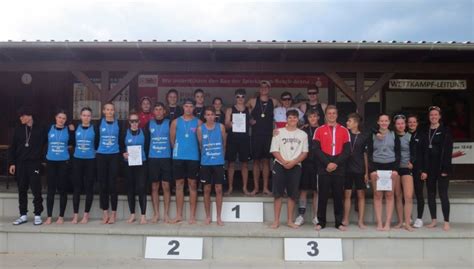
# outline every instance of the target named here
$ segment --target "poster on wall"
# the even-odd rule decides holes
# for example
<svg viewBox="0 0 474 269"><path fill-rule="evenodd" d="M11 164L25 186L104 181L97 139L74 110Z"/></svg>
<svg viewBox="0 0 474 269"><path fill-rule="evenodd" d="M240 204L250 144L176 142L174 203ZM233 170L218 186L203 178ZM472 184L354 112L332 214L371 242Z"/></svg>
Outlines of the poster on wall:
<svg viewBox="0 0 474 269"><path fill-rule="evenodd" d="M320 102L327 103L328 97L328 80L326 76L320 75L269 75L263 74L259 75L247 74L167 74L160 75L152 74L144 74L139 76L138 95L139 99L144 96L148 96L155 100L161 101L166 103L165 98L166 94L169 89L176 89L179 93L179 100L180 104L185 98L193 98L193 91L199 88L205 92L205 99L206 105L210 105L214 97L218 97L222 98L225 106L229 106L233 104L234 100L234 91L239 88L244 88L247 92L247 99L256 96L259 88L259 80L268 80L272 85L272 89L270 95L275 98L279 99L281 93L289 90L292 94L295 102L307 101L306 90L309 85L317 85L320 90L319 98Z"/></svg>
<svg viewBox="0 0 474 269"><path fill-rule="evenodd" d="M456 142L453 144L453 148L452 163L455 164L474 164L474 142Z"/></svg>
<svg viewBox="0 0 474 269"><path fill-rule="evenodd" d="M87 88L83 83L79 82L75 82L73 85L73 120L80 120L80 112L83 107L90 107L92 110L92 119L97 120L101 118L101 106L100 95L96 92ZM117 119L122 120L126 120L129 112L129 98L130 94L129 87L128 85L121 93L114 98L113 102L115 106L115 112ZM112 87L118 83L119 78L112 78L110 83L110 87ZM99 88L101 88L101 84L100 79L90 79Z"/></svg>

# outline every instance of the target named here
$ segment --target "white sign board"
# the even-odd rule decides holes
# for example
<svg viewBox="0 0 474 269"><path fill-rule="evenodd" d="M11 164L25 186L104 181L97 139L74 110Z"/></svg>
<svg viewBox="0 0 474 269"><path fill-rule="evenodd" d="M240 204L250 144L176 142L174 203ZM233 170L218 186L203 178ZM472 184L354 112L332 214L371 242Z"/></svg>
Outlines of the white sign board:
<svg viewBox="0 0 474 269"><path fill-rule="evenodd" d="M474 164L474 142L455 142L453 145L452 163L455 164Z"/></svg>
<svg viewBox="0 0 474 269"><path fill-rule="evenodd" d="M313 238L284 238L284 249L285 261L343 261L342 248L342 240L337 238L333 239Z"/></svg>
<svg viewBox="0 0 474 269"><path fill-rule="evenodd" d="M181 260L202 260L203 248L203 238L196 238L174 237L146 237L145 258L150 259L158 259Z"/></svg>
<svg viewBox="0 0 474 269"><path fill-rule="evenodd" d="M263 222L263 202L223 202L221 217L223 222ZM212 220L216 222L216 204L217 203L213 202L212 207Z"/></svg>
<svg viewBox="0 0 474 269"><path fill-rule="evenodd" d="M430 80L408 79L393 79L389 81L389 89L418 89L423 90L421 89L442 90L463 90L467 89L467 80Z"/></svg>

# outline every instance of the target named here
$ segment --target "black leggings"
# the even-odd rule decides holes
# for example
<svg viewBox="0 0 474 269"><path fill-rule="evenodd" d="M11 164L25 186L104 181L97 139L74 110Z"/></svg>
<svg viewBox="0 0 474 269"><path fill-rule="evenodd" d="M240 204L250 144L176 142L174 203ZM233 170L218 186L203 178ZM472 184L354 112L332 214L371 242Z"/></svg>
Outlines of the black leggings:
<svg viewBox="0 0 474 269"><path fill-rule="evenodd" d="M127 175L126 185L127 189L127 193L129 209L131 214L135 214L135 206L136 202L135 197L137 194L142 216L145 215L146 211L147 196L146 195L146 164L144 163L140 166L130 166L126 165Z"/></svg>
<svg viewBox="0 0 474 269"><path fill-rule="evenodd" d="M58 191L60 198L60 207L59 216L64 217L67 201L67 195L66 191L67 181L68 165L68 161L47 161L47 216L52 217L53 210L56 191Z"/></svg>
<svg viewBox="0 0 474 269"><path fill-rule="evenodd" d="M97 175L100 186L100 206L102 210L109 210L109 200L113 212L117 210L117 202L118 198L117 189L117 179L119 167L119 153L115 154L96 154L97 162Z"/></svg>
<svg viewBox="0 0 474 269"><path fill-rule="evenodd" d="M438 189L438 193L441 201L441 205L445 223L446 222L449 222L450 206L448 195L449 180L447 176L445 177L440 175L438 176L428 175L427 183L428 197L428 204L432 220L433 219L437 219L437 214L436 195L437 187Z"/></svg>
<svg viewBox="0 0 474 269"><path fill-rule="evenodd" d="M425 181L421 180L421 174L420 170L416 169L413 170L414 185L414 189L417 201L417 217L418 219L422 219L425 205L424 196L424 189Z"/></svg>
<svg viewBox="0 0 474 269"><path fill-rule="evenodd" d="M323 229L326 225L326 213L327 203L329 198L329 194L332 193L333 200L334 204L335 226L337 228L342 225L343 211L343 204L344 182L344 177L336 175L319 175L318 182L318 209L317 213L319 224Z"/></svg>
<svg viewBox="0 0 474 269"><path fill-rule="evenodd" d="M84 188L86 196L85 207L85 212L89 214L93 199L93 194L94 182L96 174L95 165L96 167L96 159L85 159L73 158L73 185L74 189L73 196L73 203L74 213L77 214L79 210L80 198L81 193L83 188Z"/></svg>

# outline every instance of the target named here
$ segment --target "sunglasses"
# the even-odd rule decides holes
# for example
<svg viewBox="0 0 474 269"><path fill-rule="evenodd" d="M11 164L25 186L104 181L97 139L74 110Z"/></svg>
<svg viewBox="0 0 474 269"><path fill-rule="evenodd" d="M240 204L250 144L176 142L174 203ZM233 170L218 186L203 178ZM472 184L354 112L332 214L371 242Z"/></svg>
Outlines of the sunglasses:
<svg viewBox="0 0 474 269"><path fill-rule="evenodd" d="M239 99L240 98L245 98L245 95L236 95L235 98Z"/></svg>
<svg viewBox="0 0 474 269"><path fill-rule="evenodd" d="M139 123L139 122L138 118L137 120L129 120L129 122L130 124Z"/></svg>
<svg viewBox="0 0 474 269"><path fill-rule="evenodd" d="M309 92L306 94L311 95L316 95L319 93L317 92Z"/></svg>
<svg viewBox="0 0 474 269"><path fill-rule="evenodd" d="M292 99L289 97L284 97L286 98L281 98L282 101L289 101Z"/></svg>
<svg viewBox="0 0 474 269"><path fill-rule="evenodd" d="M395 116L394 115L394 120L402 119L405 120L406 118L404 115L400 114Z"/></svg>
<svg viewBox="0 0 474 269"><path fill-rule="evenodd" d="M428 110L428 111L437 110L439 113L441 111L440 107L436 106L430 106Z"/></svg>

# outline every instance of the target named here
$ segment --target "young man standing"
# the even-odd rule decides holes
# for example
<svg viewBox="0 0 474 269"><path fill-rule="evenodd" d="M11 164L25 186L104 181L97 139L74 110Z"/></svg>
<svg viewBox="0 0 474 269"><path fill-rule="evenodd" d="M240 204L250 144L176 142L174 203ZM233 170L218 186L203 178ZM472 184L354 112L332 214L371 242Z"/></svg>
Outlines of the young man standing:
<svg viewBox="0 0 474 269"><path fill-rule="evenodd" d="M164 207L164 222L169 223L170 186L171 174L171 155L170 132L170 120L165 118L165 105L159 101L153 108L154 119L151 119L145 127L144 132L149 133L149 137L148 168L148 172L152 188L151 195L154 213L152 221L154 223L158 222L159 218L159 193L160 181L163 189Z"/></svg>
<svg viewBox="0 0 474 269"><path fill-rule="evenodd" d="M33 120L33 113L31 108L27 107L20 108L19 114L21 125L15 128L13 137L9 149L9 173L16 176L18 187L18 196L20 216L12 225L19 225L27 222L28 187L31 189L33 195L34 213L34 225L42 225L41 215L43 208L43 201L41 193L41 180L40 175L41 161L46 143L46 130Z"/></svg>
<svg viewBox="0 0 474 269"><path fill-rule="evenodd" d="M226 141L226 134L224 125L215 122L216 117L215 108L211 106L205 108L204 115L206 122L198 127L197 134L201 152L201 160L200 179L202 184L204 184L204 202L206 217L205 225L211 224L211 195L212 185L215 185L216 198L217 224L222 227L223 223L221 218L223 194L222 190L222 186L225 180L224 163L224 156Z"/></svg>
<svg viewBox="0 0 474 269"><path fill-rule="evenodd" d="M270 151L275 158L275 163L273 169L273 185L274 207L274 221L270 228L275 229L279 227L282 198L286 192L288 196L288 210L287 225L292 228L299 227L293 221L293 214L295 203L298 198L299 183L301 175L301 162L307 157L308 151L308 138L306 133L298 128L298 112L293 110L287 111L287 126L278 130L278 134L272 138Z"/></svg>
<svg viewBox="0 0 474 269"><path fill-rule="evenodd" d="M194 98L195 106L193 112L194 116L198 118L199 120L203 120L204 118L204 110L205 106L204 91L201 89L196 89L194 92Z"/></svg>
<svg viewBox="0 0 474 269"><path fill-rule="evenodd" d="M252 147L253 169L254 189L251 194L256 195L259 190L259 179L262 171L263 176L263 195L271 195L269 188L270 164L271 153L269 153L273 132L273 128L274 108L279 105L278 100L269 96L271 85L269 81L264 80L260 82L259 96L248 101L247 105L251 112L252 119L250 122L252 129L251 143Z"/></svg>
<svg viewBox="0 0 474 269"><path fill-rule="evenodd" d="M249 195L248 188L248 161L251 159L250 154L250 135L249 137L250 129L250 114L249 110L245 105L245 97L246 93L245 89L237 89L235 92L235 104L233 107L226 109L225 122L226 127L228 130L228 135L226 153L226 159L228 162L228 182L229 188L226 194L228 195L232 194L233 188L233 183L235 168L235 164L237 157L241 165L241 170L243 186L243 191L245 195ZM235 117L242 116L243 113L245 116L245 132L240 132L233 130L233 118Z"/></svg>
<svg viewBox="0 0 474 269"><path fill-rule="evenodd" d="M299 116L298 117L300 122L303 122L304 113L299 109L295 107L292 107L293 101L292 94L286 91L281 94L280 99L282 106L278 107L274 109L274 119L276 127L277 128L282 128L286 126L287 120L286 112L289 110L295 110L297 111Z"/></svg>
<svg viewBox="0 0 474 269"><path fill-rule="evenodd" d="M307 94L309 102L303 102L298 105L299 109L303 111L305 113L311 109L317 111L320 117L318 122L320 126L324 124L325 118L324 112L327 106L327 104L319 102L319 88L315 85L309 85L307 89ZM307 124L307 117L305 120Z"/></svg>
<svg viewBox="0 0 474 269"><path fill-rule="evenodd" d="M196 132L198 127L203 123L193 115L194 103L192 99L186 99L183 104L184 115L173 121L170 127L170 139L173 150L173 176L176 181L176 190L177 212L176 219L172 222L177 223L183 221L184 191L184 182L187 178L190 195L190 207L191 215L189 221L190 224L196 224L197 188L197 180L199 169L199 152L197 136Z"/></svg>
<svg viewBox="0 0 474 269"><path fill-rule="evenodd" d="M319 223L315 226L315 230L320 230L326 227L326 210L329 193L332 192L334 203L335 227L344 232L346 229L342 222L343 218L343 204L344 182L344 170L345 162L350 153L350 138L349 131L344 127L337 123L338 112L336 106L330 105L326 109L325 113L326 123L316 130L314 135L315 145L315 151L321 165L318 168L319 179L318 180L318 219Z"/></svg>

